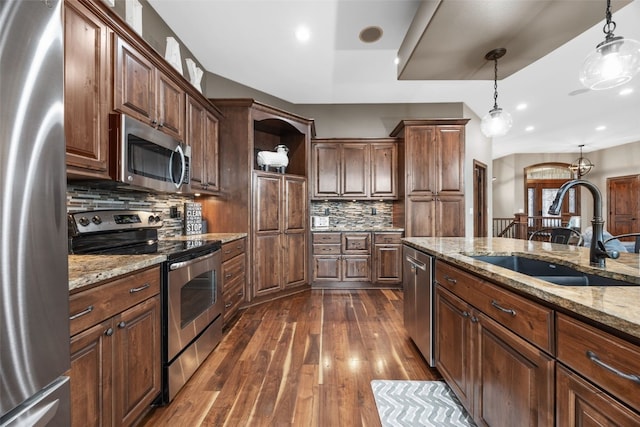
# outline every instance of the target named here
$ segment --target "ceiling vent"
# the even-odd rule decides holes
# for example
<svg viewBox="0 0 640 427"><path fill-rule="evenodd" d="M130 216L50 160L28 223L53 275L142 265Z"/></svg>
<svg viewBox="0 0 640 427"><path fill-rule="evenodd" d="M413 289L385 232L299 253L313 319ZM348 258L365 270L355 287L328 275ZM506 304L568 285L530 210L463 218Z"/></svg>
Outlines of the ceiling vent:
<svg viewBox="0 0 640 427"><path fill-rule="evenodd" d="M359 34L359 39L363 42L368 43L372 43L376 42L382 38L383 31L380 27L374 26L370 26L364 28Z"/></svg>

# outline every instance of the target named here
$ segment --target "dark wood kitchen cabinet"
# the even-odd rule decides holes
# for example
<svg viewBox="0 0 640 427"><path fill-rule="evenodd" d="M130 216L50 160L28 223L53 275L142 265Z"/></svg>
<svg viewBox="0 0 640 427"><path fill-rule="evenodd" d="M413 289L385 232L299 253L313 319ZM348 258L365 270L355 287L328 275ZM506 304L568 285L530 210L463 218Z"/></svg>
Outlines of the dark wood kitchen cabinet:
<svg viewBox="0 0 640 427"><path fill-rule="evenodd" d="M114 109L127 114L160 130L180 140L184 140L185 102L185 91L175 80L158 69L152 60L126 42L122 37L116 35L114 43Z"/></svg>
<svg viewBox="0 0 640 427"><path fill-rule="evenodd" d="M312 237L313 241L313 279L315 283L358 282L371 282L371 232L349 232L335 233L315 232Z"/></svg>
<svg viewBox="0 0 640 427"><path fill-rule="evenodd" d="M111 70L111 31L105 22L95 12L94 5L73 0L65 0L64 5L64 91L66 155L67 174L73 178L86 178L109 179L108 153L109 149L109 131L108 114L110 110Z"/></svg>
<svg viewBox="0 0 640 427"><path fill-rule="evenodd" d="M246 237L222 244L222 289L224 304L224 323L226 327L237 313L244 300L246 281Z"/></svg>
<svg viewBox="0 0 640 427"><path fill-rule="evenodd" d="M306 178L282 175L275 173L254 171L254 205L255 243L253 281L254 295L260 296L302 284L307 283L307 191Z"/></svg>
<svg viewBox="0 0 640 427"><path fill-rule="evenodd" d="M310 142L313 131L313 121L250 99L210 99L211 103L220 111L224 118L219 121L219 183L220 191L217 197L205 197L197 199L203 206L203 215L215 232L247 233L246 301L251 304L259 298L269 299L296 292L308 286L309 268L308 234L309 230L308 203L309 197L307 189ZM284 174L260 170L256 159L258 151L273 151L277 145L287 145L289 162Z"/></svg>
<svg viewBox="0 0 640 427"><path fill-rule="evenodd" d="M372 281L377 284L397 285L402 283L402 232L373 232L373 238L374 246L372 272Z"/></svg>
<svg viewBox="0 0 640 427"><path fill-rule="evenodd" d="M190 165L191 191L203 194L216 194L219 190L218 132L219 118L199 101L187 94L186 109L186 135L185 142L191 146L191 161Z"/></svg>
<svg viewBox="0 0 640 427"><path fill-rule="evenodd" d="M389 139L315 139L312 144L312 199L345 199L350 200L373 199L390 199L397 197L397 151L395 140Z"/></svg>
<svg viewBox="0 0 640 427"><path fill-rule="evenodd" d="M390 135L399 138L399 149L403 152L398 156L404 160L398 164L401 188L405 197L394 204L394 226L404 228L406 237L441 237L464 236L465 232L464 176L465 150L465 126L469 119L435 119L431 120L402 120Z"/></svg>
<svg viewBox="0 0 640 427"><path fill-rule="evenodd" d="M73 426L132 426L151 408L151 404L161 391L160 304L160 272L157 266L70 295L71 367L71 420Z"/></svg>
<svg viewBox="0 0 640 427"><path fill-rule="evenodd" d="M435 269L436 287L435 312L437 328L436 343L436 366L478 425L498 426L548 426L554 424L555 361L549 353L553 344L553 311L491 284L438 260Z"/></svg>
<svg viewBox="0 0 640 427"><path fill-rule="evenodd" d="M576 426L586 425L583 420L594 420L599 425L640 426L640 383L637 376L640 371L640 346L618 337L598 328L558 312L556 317L557 345L558 373L556 390L557 398L557 425Z"/></svg>

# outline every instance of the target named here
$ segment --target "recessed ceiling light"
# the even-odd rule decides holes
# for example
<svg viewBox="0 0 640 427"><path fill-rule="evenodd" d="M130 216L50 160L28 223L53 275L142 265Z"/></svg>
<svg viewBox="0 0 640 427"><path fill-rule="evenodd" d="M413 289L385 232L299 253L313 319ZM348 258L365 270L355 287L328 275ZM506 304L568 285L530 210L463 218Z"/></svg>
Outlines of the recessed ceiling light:
<svg viewBox="0 0 640 427"><path fill-rule="evenodd" d="M527 108L527 104L525 103L521 103L516 106L516 110L525 110Z"/></svg>
<svg viewBox="0 0 640 427"><path fill-rule="evenodd" d="M628 87L623 89L619 92L619 95L623 96L628 95L632 93L633 93L633 88Z"/></svg>
<svg viewBox="0 0 640 427"><path fill-rule="evenodd" d="M525 129L525 131L530 132L536 129L535 128L534 126L527 126Z"/></svg>
<svg viewBox="0 0 640 427"><path fill-rule="evenodd" d="M369 43L377 42L383 36L383 31L380 27L376 26L369 26L361 30L359 34L359 38L362 42Z"/></svg>
<svg viewBox="0 0 640 427"><path fill-rule="evenodd" d="M594 129L597 131L602 131L606 129L606 126L602 125L597 127Z"/></svg>
<svg viewBox="0 0 640 427"><path fill-rule="evenodd" d="M311 34L309 28L303 25L301 25L296 29L295 33L297 40L301 42L305 42L309 40Z"/></svg>

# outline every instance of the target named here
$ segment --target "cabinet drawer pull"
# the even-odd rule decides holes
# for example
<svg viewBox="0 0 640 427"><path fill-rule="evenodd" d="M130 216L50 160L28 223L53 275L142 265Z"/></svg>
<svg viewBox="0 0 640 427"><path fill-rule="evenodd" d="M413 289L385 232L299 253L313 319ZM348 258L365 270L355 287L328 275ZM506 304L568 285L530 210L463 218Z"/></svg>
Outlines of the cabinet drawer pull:
<svg viewBox="0 0 640 427"><path fill-rule="evenodd" d="M139 292L146 289L150 287L150 285L149 283L145 283L145 284L139 287L130 289L129 291L131 294Z"/></svg>
<svg viewBox="0 0 640 427"><path fill-rule="evenodd" d="M447 275L444 275L444 279L450 283L455 284L457 284L457 279L455 279Z"/></svg>
<svg viewBox="0 0 640 427"><path fill-rule="evenodd" d="M513 316L516 316L516 311L512 309L508 309L501 306L496 300L492 300L491 305L501 311L505 313L507 313Z"/></svg>
<svg viewBox="0 0 640 427"><path fill-rule="evenodd" d="M241 291L237 293L238 298L239 297L243 297L243 292Z"/></svg>
<svg viewBox="0 0 640 427"><path fill-rule="evenodd" d="M232 252L229 248L229 250L225 250L224 254L225 253L226 254L230 254Z"/></svg>
<svg viewBox="0 0 640 427"><path fill-rule="evenodd" d="M69 317L70 320L74 320L78 318L87 314L88 314L94 310L94 306L92 305L91 305L84 310L73 315Z"/></svg>
<svg viewBox="0 0 640 427"><path fill-rule="evenodd" d="M242 245L241 244L236 247L237 250L241 250L242 249Z"/></svg>
<svg viewBox="0 0 640 427"><path fill-rule="evenodd" d="M628 374L623 372L601 361L595 353L589 350L585 353L589 359L597 365L625 379L630 380L637 383L640 383L640 375Z"/></svg>
<svg viewBox="0 0 640 427"><path fill-rule="evenodd" d="M233 305L231 304L233 303L229 302L225 304L225 309L227 309L231 307Z"/></svg>
<svg viewBox="0 0 640 427"><path fill-rule="evenodd" d="M113 329L114 328L109 328L105 331L105 335L108 336L112 336L114 332Z"/></svg>

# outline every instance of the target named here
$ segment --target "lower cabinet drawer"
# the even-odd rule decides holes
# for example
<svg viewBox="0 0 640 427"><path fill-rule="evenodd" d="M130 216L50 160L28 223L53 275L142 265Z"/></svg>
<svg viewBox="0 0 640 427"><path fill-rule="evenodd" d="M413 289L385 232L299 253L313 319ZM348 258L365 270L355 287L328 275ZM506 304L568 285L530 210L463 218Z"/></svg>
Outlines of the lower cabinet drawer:
<svg viewBox="0 0 640 427"><path fill-rule="evenodd" d="M558 313L556 322L557 332L557 356L559 360L636 410L640 410L640 347L580 321L565 315Z"/></svg>
<svg viewBox="0 0 640 427"><path fill-rule="evenodd" d="M244 291L245 285L244 276L238 276L229 283L225 283L223 294L224 306L224 314L223 318L225 323L234 315L241 304L244 300Z"/></svg>
<svg viewBox="0 0 640 427"><path fill-rule="evenodd" d="M70 295L69 303L70 323L70 332L71 336L90 327L151 297L160 293L160 270L158 266L122 278L111 281L99 286Z"/></svg>
<svg viewBox="0 0 640 427"><path fill-rule="evenodd" d="M328 254L330 255L337 254L337 255L341 254L341 246L338 244L313 244L313 255L324 255Z"/></svg>
<svg viewBox="0 0 640 427"><path fill-rule="evenodd" d="M240 254L245 252L246 246L246 238L242 238L240 239L225 243L222 246L222 263L233 258Z"/></svg>

